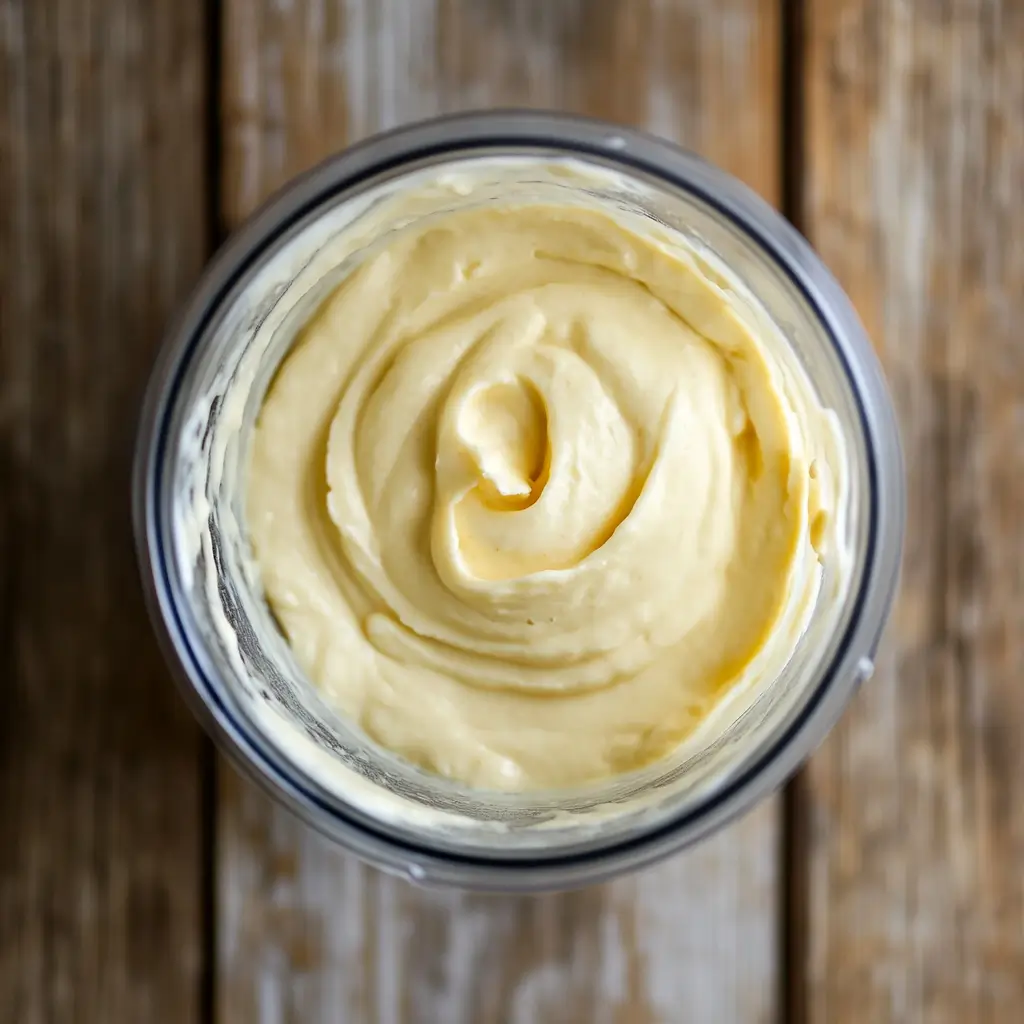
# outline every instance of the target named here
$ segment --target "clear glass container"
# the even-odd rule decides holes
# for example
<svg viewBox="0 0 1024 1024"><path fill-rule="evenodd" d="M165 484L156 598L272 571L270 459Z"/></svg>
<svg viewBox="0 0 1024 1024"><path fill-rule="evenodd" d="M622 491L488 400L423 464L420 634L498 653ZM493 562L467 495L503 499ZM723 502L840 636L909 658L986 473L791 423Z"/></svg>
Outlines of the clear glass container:
<svg viewBox="0 0 1024 1024"><path fill-rule="evenodd" d="M896 422L877 361L847 297L807 244L782 217L740 183L685 151L642 133L570 116L523 112L489 113L441 119L396 130L338 154L284 188L221 248L170 332L152 377L138 443L133 499L138 550L153 619L192 707L234 762L309 823L368 861L419 882L509 891L580 886L648 864L706 836L779 786L819 743L859 684L868 677L897 579L904 521L904 480ZM351 267L317 260L328 239L422 175L444 176L464 162L500 159L525 169L512 191L556 199L558 190L581 187L570 174L562 184L530 180L529 168L540 158L608 171L608 185L589 189L587 202L641 214L677 232L740 279L753 297L750 315L770 318L787 339L824 404L836 412L846 439L850 479L844 526L853 556L852 580L841 601L820 604L788 667L706 748L616 779L571 791L515 795L478 791L423 772L375 745L327 706L294 662L260 591L246 542L242 492L249 436L269 381L303 321ZM478 188L464 200L450 191L449 208L482 199ZM509 199L506 173L500 198Z"/></svg>

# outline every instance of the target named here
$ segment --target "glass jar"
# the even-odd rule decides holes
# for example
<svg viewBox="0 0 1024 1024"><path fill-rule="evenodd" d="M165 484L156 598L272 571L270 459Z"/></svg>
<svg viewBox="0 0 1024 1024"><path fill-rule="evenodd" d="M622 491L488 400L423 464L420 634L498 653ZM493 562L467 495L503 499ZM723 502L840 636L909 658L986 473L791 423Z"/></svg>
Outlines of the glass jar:
<svg viewBox="0 0 1024 1024"><path fill-rule="evenodd" d="M819 743L859 684L868 677L897 579L904 520L904 481L896 422L877 361L847 297L804 240L782 217L740 183L685 151L639 132L564 115L504 111L444 118L387 133L337 155L290 184L252 217L217 254L171 331L151 380L138 443L133 499L138 551L154 621L192 707L234 762L309 823L372 863L420 882L508 890L580 886L648 864L709 834L779 786ZM538 160L599 171L586 202L633 211L683 235L689 244L725 265L753 297L749 312L782 333L820 398L842 424L849 465L848 500L842 524L853 558L851 582L840 600L820 601L789 665L704 750L573 791L514 795L480 791L423 772L377 746L327 706L297 666L263 598L246 540L242 494L249 437L268 384L303 322L351 267L319 259L328 240L415 180L502 160L502 200L508 199L508 167L524 168L512 191L555 197L559 189L579 190L576 176L541 184L530 176ZM449 189L446 209L481 200L481 191L462 197Z"/></svg>

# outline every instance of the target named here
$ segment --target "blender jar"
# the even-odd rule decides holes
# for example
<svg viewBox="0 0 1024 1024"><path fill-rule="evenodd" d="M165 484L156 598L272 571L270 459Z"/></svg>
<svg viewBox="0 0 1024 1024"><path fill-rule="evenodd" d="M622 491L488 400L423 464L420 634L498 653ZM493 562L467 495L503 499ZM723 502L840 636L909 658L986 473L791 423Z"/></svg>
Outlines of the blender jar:
<svg viewBox="0 0 1024 1024"><path fill-rule="evenodd" d="M166 341L149 389L138 445L134 492L137 543L151 614L189 702L234 762L312 825L379 867L422 882L509 891L584 885L645 864L701 838L780 785L821 740L861 681L868 677L897 579L904 515L904 485L897 426L877 361L846 296L797 231L743 185L692 155L639 132L564 115L508 112L443 118L390 132L335 156L283 189L228 241L208 269ZM243 495L248 444L266 389L301 326L368 248L411 222L387 224L388 198L471 167L480 187L439 191L413 218L492 201L572 201L638 215L681 237L711 265L717 262L742 284L746 314L782 335L822 403L836 414L845 440L849 476L838 526L852 555L848 584L833 601L821 596L792 659L778 677L734 707L730 723L713 742L630 774L562 792L502 793L478 790L426 773L378 746L328 706L298 667L263 597L246 538ZM340 231L355 235L372 210L375 234L339 264L325 253ZM502 169L488 188L487 167Z"/></svg>

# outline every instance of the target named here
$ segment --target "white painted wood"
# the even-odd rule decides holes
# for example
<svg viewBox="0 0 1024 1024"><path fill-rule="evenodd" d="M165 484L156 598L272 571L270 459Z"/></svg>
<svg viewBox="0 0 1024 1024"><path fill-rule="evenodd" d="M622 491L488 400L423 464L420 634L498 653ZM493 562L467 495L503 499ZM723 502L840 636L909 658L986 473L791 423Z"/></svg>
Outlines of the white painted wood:
<svg viewBox="0 0 1024 1024"><path fill-rule="evenodd" d="M356 1024L489 1024L696 1022L767 1022L775 1019L777 998L778 804L776 800L690 853L636 876L582 892L528 899L419 890L360 866L271 804L225 766L222 773L218 841L218 1021L222 1024ZM446 111L496 105L562 107L652 128L717 160L774 200L778 190L778 9L774 1L732 0L716 5L713 18L699 0L484 0L344 0L227 0L224 29L224 214L233 225L278 184L343 143L398 123Z"/></svg>

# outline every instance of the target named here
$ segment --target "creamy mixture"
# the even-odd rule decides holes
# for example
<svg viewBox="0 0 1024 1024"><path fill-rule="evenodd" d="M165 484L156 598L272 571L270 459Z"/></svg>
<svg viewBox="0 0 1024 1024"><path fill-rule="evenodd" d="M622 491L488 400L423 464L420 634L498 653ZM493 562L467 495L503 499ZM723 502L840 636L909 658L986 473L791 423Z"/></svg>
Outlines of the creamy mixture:
<svg viewBox="0 0 1024 1024"><path fill-rule="evenodd" d="M667 756L708 721L725 696L772 682L790 659L817 600L824 562L840 556L834 528L844 470L835 422L783 354L781 335L754 327L730 283L690 249L644 230L641 223L581 205L492 205L418 221L365 259L323 303L303 330L272 383L255 431L247 495L248 527L265 592L301 666L332 704L380 744L433 772L483 788L522 790L568 786L626 772Z"/></svg>

